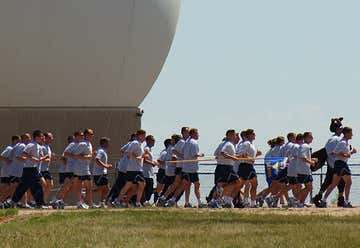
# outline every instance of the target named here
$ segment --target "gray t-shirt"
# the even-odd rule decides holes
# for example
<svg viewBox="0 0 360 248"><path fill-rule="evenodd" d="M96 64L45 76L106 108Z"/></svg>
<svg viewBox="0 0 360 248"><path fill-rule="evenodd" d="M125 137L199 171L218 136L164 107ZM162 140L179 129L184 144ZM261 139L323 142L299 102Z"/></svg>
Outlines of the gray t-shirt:
<svg viewBox="0 0 360 248"><path fill-rule="evenodd" d="M68 157L66 157L67 159L65 172L68 173L75 173L75 159ZM72 142L65 148L64 153L67 153L74 154L74 152L79 144L79 142Z"/></svg>
<svg viewBox="0 0 360 248"><path fill-rule="evenodd" d="M221 151L226 142L227 141L222 141L218 146L214 152L214 156L217 157L221 156Z"/></svg>
<svg viewBox="0 0 360 248"><path fill-rule="evenodd" d="M184 146L184 160L196 160L197 158L197 154L199 153L199 149L198 142L194 139L191 138L187 140ZM197 173L199 169L199 162L188 162L183 164L183 172L188 173Z"/></svg>
<svg viewBox="0 0 360 248"><path fill-rule="evenodd" d="M334 153L350 153L351 151L350 145L348 140L347 140L343 138L341 141L339 141L334 150ZM346 163L348 162L349 158L340 157L336 157L336 161L339 160L344 161Z"/></svg>
<svg viewBox="0 0 360 248"><path fill-rule="evenodd" d="M144 162L143 167L143 174L145 178L153 178L154 176L154 172L153 165L148 163ZM149 156L148 160L153 161L153 155L152 151L150 147L146 146L143 150L149 154Z"/></svg>
<svg viewBox="0 0 360 248"><path fill-rule="evenodd" d="M34 157L38 159L40 159L42 154L42 149L43 151L42 145L38 144L38 143L34 141L30 143L24 148L24 153L28 154L30 157ZM38 168L39 170L39 162L35 162L33 161L29 158L25 159L24 168Z"/></svg>
<svg viewBox="0 0 360 248"><path fill-rule="evenodd" d="M311 159L311 148L309 144L305 143L301 145L298 151L298 157L297 170L297 174L304 175L311 175L311 173L310 164L304 161L303 158Z"/></svg>
<svg viewBox="0 0 360 248"><path fill-rule="evenodd" d="M76 159L75 159L74 163L74 167L75 175L80 176L84 176L91 175L90 169L90 165L91 161L90 160ZM73 154L76 155L84 155L82 156L92 155L92 144L88 141L86 140L81 142L76 146L74 147Z"/></svg>
<svg viewBox="0 0 360 248"><path fill-rule="evenodd" d="M132 142L131 143L126 151L126 153L130 153L134 155L136 157L141 157L139 156L143 155L144 151L140 142L136 140ZM135 171L142 172L143 170L143 160L141 160L129 158L128 162L127 171Z"/></svg>
<svg viewBox="0 0 360 248"><path fill-rule="evenodd" d="M129 147L131 143L132 142L128 142L127 144L123 146L120 150L123 154L118 163L118 171L124 173L128 172L127 171L127 170L129 159L126 155L125 153L126 151Z"/></svg>
<svg viewBox="0 0 360 248"><path fill-rule="evenodd" d="M282 152L283 146L277 145L275 146L274 146L271 153L272 155L272 157L277 158L282 157Z"/></svg>
<svg viewBox="0 0 360 248"><path fill-rule="evenodd" d="M174 149L173 150L177 151L179 153L184 154L184 146L186 141L183 138L179 140L174 147ZM179 162L180 163L176 163L176 167L181 168L183 167L183 163ZM184 157L182 156L177 156L177 160L184 160Z"/></svg>
<svg viewBox="0 0 360 248"><path fill-rule="evenodd" d="M165 173L166 176L175 176L175 172L176 166L174 163L168 163L166 162L166 166ZM176 158L176 155L172 153L173 149L173 146L169 146L167 150L166 157L166 161L173 161L171 160L174 158Z"/></svg>
<svg viewBox="0 0 360 248"><path fill-rule="evenodd" d="M10 176L11 168L11 162L10 164L3 162L2 163L1 172L0 177L8 177ZM11 159L11 153L13 149L13 146L7 146L5 150L2 152L0 156L7 159Z"/></svg>
<svg viewBox="0 0 360 248"><path fill-rule="evenodd" d="M59 166L59 171L57 172L61 173L65 173L66 171L66 162L68 159L69 158L65 158L65 161L61 160ZM62 156L63 157L65 157L63 153Z"/></svg>
<svg viewBox="0 0 360 248"><path fill-rule="evenodd" d="M235 147L233 143L229 141L226 141L221 149L220 154L218 157L218 159L217 163L220 165L226 165L233 166L235 162L235 161L231 160L233 159L228 159L224 157L221 153L223 152L234 156L236 151L235 152Z"/></svg>
<svg viewBox="0 0 360 248"><path fill-rule="evenodd" d="M167 152L165 148L163 151L162 150L158 159L160 161L164 163L161 163L159 167L160 169L164 169L165 171L166 167L166 160Z"/></svg>
<svg viewBox="0 0 360 248"><path fill-rule="evenodd" d="M288 173L287 173L289 177L297 177L297 171L298 155L300 147L300 145L298 144L293 144L293 145L289 153L288 160Z"/></svg>
<svg viewBox="0 0 360 248"><path fill-rule="evenodd" d="M42 147L42 150L43 156L49 155L50 159L50 161L51 161L51 157L52 153L50 146L46 144L45 143ZM40 170L41 172L48 171L49 171L50 162L41 161L40 164Z"/></svg>
<svg viewBox="0 0 360 248"><path fill-rule="evenodd" d="M96 159L98 159L105 164L108 164L108 157L107 153L105 149L101 147L100 146L97 150L96 156L93 165L93 175L107 175L107 168L105 168L97 164Z"/></svg>
<svg viewBox="0 0 360 248"><path fill-rule="evenodd" d="M331 168L334 168L334 164L337 159L332 153L333 153L337 145L342 139L340 136L334 135L328 140L325 146L326 151L328 156L327 160L328 164Z"/></svg>
<svg viewBox="0 0 360 248"><path fill-rule="evenodd" d="M14 147L11 153L10 158L12 161L11 165L9 166L11 167L10 171L10 175L16 177L22 177L23 169L24 165L24 161L19 161L17 158L21 156L23 152L26 145L25 144L21 142L14 146Z"/></svg>
<svg viewBox="0 0 360 248"><path fill-rule="evenodd" d="M246 141L242 143L238 148L237 154L240 155L246 153L247 153L248 157L252 158L256 158L256 155L257 151L253 143L249 141ZM254 164L253 162L245 161L242 163L252 164L250 165Z"/></svg>

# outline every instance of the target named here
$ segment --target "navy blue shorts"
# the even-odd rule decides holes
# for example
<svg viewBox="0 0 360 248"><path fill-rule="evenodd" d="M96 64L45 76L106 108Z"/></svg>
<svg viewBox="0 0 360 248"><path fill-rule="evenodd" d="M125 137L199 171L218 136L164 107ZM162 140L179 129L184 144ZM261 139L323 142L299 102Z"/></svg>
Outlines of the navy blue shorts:
<svg viewBox="0 0 360 248"><path fill-rule="evenodd" d="M10 184L10 177L1 177L0 179L0 183L3 184Z"/></svg>
<svg viewBox="0 0 360 248"><path fill-rule="evenodd" d="M126 174L126 181L128 182L132 182L134 184L138 184L140 182L145 182L145 179L143 173L139 171L128 171Z"/></svg>
<svg viewBox="0 0 360 248"><path fill-rule="evenodd" d="M287 167L283 169L280 169L278 174L276 178L274 179L280 182L279 183L287 184L288 182L287 171Z"/></svg>
<svg viewBox="0 0 360 248"><path fill-rule="evenodd" d="M80 176L78 175L74 175L74 177L79 179L81 181L91 181L91 176L89 175L84 175Z"/></svg>
<svg viewBox="0 0 360 248"><path fill-rule="evenodd" d="M173 184L175 180L175 176L165 176L165 180L164 181L165 183L164 184L169 186Z"/></svg>
<svg viewBox="0 0 360 248"><path fill-rule="evenodd" d="M199 182L199 177L198 173L190 173L182 172L182 179L192 183Z"/></svg>
<svg viewBox="0 0 360 248"><path fill-rule="evenodd" d="M182 176L182 168L178 167L176 167L175 171L175 175L178 176Z"/></svg>
<svg viewBox="0 0 360 248"><path fill-rule="evenodd" d="M298 174L297 181L298 179L298 183L302 184L306 184L312 182L313 182L313 178L312 175L308 175Z"/></svg>
<svg viewBox="0 0 360 248"><path fill-rule="evenodd" d="M39 174L41 174L41 178L42 177L46 180L53 180L52 176L49 171L43 171Z"/></svg>
<svg viewBox="0 0 360 248"><path fill-rule="evenodd" d="M108 177L107 175L95 175L93 176L94 184L99 187L100 186L104 186L109 184Z"/></svg>
<svg viewBox="0 0 360 248"><path fill-rule="evenodd" d="M347 163L343 161L339 160L337 160L336 162L335 160L334 169L334 174L339 175L337 176L351 175L351 171Z"/></svg>
<svg viewBox="0 0 360 248"><path fill-rule="evenodd" d="M233 166L229 165L217 165L216 169L215 170L215 181L214 179L215 184L220 183L232 183L236 182L239 178L237 174L235 172Z"/></svg>
<svg viewBox="0 0 360 248"><path fill-rule="evenodd" d="M298 180L297 177L288 177L288 179L287 179L290 185L294 185L298 184Z"/></svg>
<svg viewBox="0 0 360 248"><path fill-rule="evenodd" d="M256 171L254 167L254 165L246 163L240 163L238 171L238 175L241 179L246 180L250 180L257 177Z"/></svg>
<svg viewBox="0 0 360 248"><path fill-rule="evenodd" d="M165 169L161 169L161 167L158 171L156 179L157 181L157 183L161 184L165 184L165 176L166 178L165 173Z"/></svg>
<svg viewBox="0 0 360 248"><path fill-rule="evenodd" d="M21 182L21 178L13 176L10 176L10 183L20 183Z"/></svg>

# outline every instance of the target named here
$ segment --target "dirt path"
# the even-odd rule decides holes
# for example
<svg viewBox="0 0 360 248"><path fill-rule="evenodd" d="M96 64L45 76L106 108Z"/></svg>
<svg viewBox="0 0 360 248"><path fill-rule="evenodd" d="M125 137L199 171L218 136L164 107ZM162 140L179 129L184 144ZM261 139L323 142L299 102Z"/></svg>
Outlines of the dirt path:
<svg viewBox="0 0 360 248"><path fill-rule="evenodd" d="M172 211L177 212L196 211L200 213L204 213L210 211L219 211L223 212L227 211L236 212L240 214L252 214L265 215L269 214L288 215L299 215L330 216L353 216L360 215L360 206L350 209L332 207L324 209L315 208L315 207L299 209L271 209L267 208L255 209L222 209L218 210L210 209L194 209L172 208L167 208L165 209L152 207L140 209L136 209L136 211ZM14 221L24 220L25 219L34 216L45 216L57 213L72 213L77 212L92 211L90 210L79 210L74 207L68 207L64 210L19 210L18 215L12 216L4 217L0 219L0 224L5 224ZM107 209L102 211L120 212L130 209Z"/></svg>

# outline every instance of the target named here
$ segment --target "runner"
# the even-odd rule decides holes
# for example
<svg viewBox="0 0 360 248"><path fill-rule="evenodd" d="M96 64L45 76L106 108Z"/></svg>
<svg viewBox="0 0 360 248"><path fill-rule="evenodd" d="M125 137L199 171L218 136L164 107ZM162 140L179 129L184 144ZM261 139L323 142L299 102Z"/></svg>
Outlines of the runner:
<svg viewBox="0 0 360 248"><path fill-rule="evenodd" d="M334 174L333 178L332 183L327 189L325 194L322 200L322 207L328 207L326 202L328 197L336 186L339 184L341 179L343 179L345 183L345 201L344 208L353 208L349 200L352 181L351 176L351 171L348 165L348 161L353 154L357 153L357 150L350 145L349 142L352 139L353 135L352 129L346 126L343 130L343 139L338 143L333 152L336 159L334 165Z"/></svg>
<svg viewBox="0 0 360 248"><path fill-rule="evenodd" d="M154 167L159 165L157 161L153 159L153 155L152 150L155 144L155 138L151 135L150 135L146 137L146 146L144 149L145 154L144 156L144 160L143 171L145 179L144 200L142 201L144 201L143 205L146 206L151 206L150 201L152 194L153 196L154 188Z"/></svg>
<svg viewBox="0 0 360 248"><path fill-rule="evenodd" d="M11 153L15 145L16 146L20 141L20 137L18 136L12 136L11 141L11 145L7 146L3 152L1 152L0 159L2 163L0 179L0 208L4 207L3 203L10 197L10 179L11 161L12 163L11 157Z"/></svg>
<svg viewBox="0 0 360 248"><path fill-rule="evenodd" d="M191 184L194 184L194 191L197 201L199 209L207 206L201 202L200 187L199 177L198 173L199 167L199 162L187 162L183 164L183 171L182 173L183 183L185 190L185 208L193 208L189 201L190 196ZM198 144L199 134L198 129L192 128L189 132L190 137L186 142L184 146L184 160L196 160L201 157L204 157L204 153L200 153Z"/></svg>
<svg viewBox="0 0 360 248"><path fill-rule="evenodd" d="M146 132L143 130L138 130L136 133L136 139L131 143L126 151L126 156L129 158L127 170L127 181L125 185L121 191L120 196L121 201L129 201L131 198L127 195L130 191L133 185L136 185L137 188L136 193L136 202L135 207L142 207L141 202L145 186L145 179L143 173L143 167L144 151L141 144L145 141L146 136Z"/></svg>
<svg viewBox="0 0 360 248"><path fill-rule="evenodd" d="M106 137L102 137L100 140L100 147L96 150L96 155L93 166L93 174L92 172L94 183L97 188L95 189L93 193L100 193L100 199L99 206L101 207L105 207L106 205L106 198L109 191L108 173L109 172L107 171L112 169L112 165L108 163L108 156L107 151L110 145L110 139Z"/></svg>
<svg viewBox="0 0 360 248"><path fill-rule="evenodd" d="M47 156L47 159L43 160L40 164L39 168L42 179L41 181L43 189L44 195L44 200L47 205L49 202L50 191L54 184L52 176L50 173L49 169L51 162L54 158L54 153L52 153L50 146L54 139L52 133L44 133L44 142L42 146L43 148L43 156Z"/></svg>

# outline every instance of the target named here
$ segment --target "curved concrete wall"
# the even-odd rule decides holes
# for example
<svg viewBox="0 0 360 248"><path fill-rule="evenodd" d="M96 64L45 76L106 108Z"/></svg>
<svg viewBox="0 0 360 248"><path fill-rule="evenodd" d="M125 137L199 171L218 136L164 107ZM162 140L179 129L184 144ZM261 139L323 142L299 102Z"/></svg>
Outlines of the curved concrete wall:
<svg viewBox="0 0 360 248"><path fill-rule="evenodd" d="M29 1L17 0L0 0L0 107L113 107L136 107L140 104L152 86L159 74L169 51L175 33L180 7L180 0L33 0Z"/></svg>

